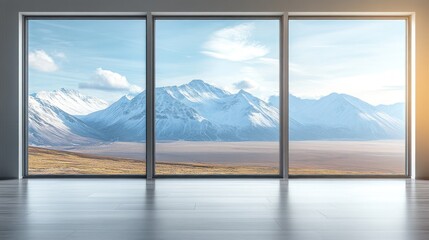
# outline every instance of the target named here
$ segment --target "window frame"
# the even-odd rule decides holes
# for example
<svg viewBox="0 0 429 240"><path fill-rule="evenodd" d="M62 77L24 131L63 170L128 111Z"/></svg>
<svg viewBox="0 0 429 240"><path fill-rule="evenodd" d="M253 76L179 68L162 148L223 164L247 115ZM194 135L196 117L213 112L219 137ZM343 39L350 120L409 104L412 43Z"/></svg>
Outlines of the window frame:
<svg viewBox="0 0 429 240"><path fill-rule="evenodd" d="M412 174L411 163L412 156L411 155L411 142L412 138L411 125L412 121L411 106L412 102L411 89L411 52L411 40L412 35L411 31L412 27L411 15L393 14L378 14L374 15L356 14L340 14L336 15L331 13L320 14L308 13L291 13L288 17L288 24L290 20L364 20L405 20L405 35L406 39L405 54L406 57L405 62L406 73L405 80L405 154L404 162L405 166L404 170L404 174L384 175L373 174L351 175L331 175L333 174L321 175L314 174L304 175L299 174L293 175L289 174L289 178L387 178L385 179L394 178L410 178ZM289 39L289 31L287 34ZM289 160L288 164L290 164Z"/></svg>
<svg viewBox="0 0 429 240"><path fill-rule="evenodd" d="M29 33L28 24L30 20L109 20L145 20L145 25L147 25L147 21L146 14L113 14L115 13L102 15L90 14L75 15L69 14L60 14L54 13L54 15L46 14L39 15L37 14L33 14L23 15L22 30L23 28L22 40L22 50L23 48L22 67L23 84L22 91L22 102L23 106L22 113L22 124L23 128L22 135L22 139L23 167L22 172L23 178L146 178L147 173L145 168L145 174L41 174L33 175L29 174L29 165L28 160L29 156L28 131L28 111L29 83L28 85L29 77L28 54L29 50L28 46L29 40ZM147 27L146 29L146 39L147 37ZM147 62L147 53L145 58ZM147 79L145 83L147 86ZM146 160L146 166L147 164L147 158Z"/></svg>
<svg viewBox="0 0 429 240"><path fill-rule="evenodd" d="M319 13L309 12L233 12L229 13L203 12L183 12L179 13L173 12L141 12L75 13L52 12L46 13L33 13L20 13L21 41L20 45L21 65L20 73L22 86L20 91L21 97L20 111L21 115L21 148L22 153L21 166L21 172L24 178L142 178L150 180L154 178L284 178L361 178L410 178L412 174L412 115L411 111L412 105L412 60L413 36L412 23L413 15L409 13L391 13L387 12L369 13L361 13L357 12L349 13L323 12ZM155 62L155 19L248 19L252 20L260 18L279 19L280 24L280 65L279 70L280 116L280 141L279 175L155 175L155 144L154 127L155 117L154 112L155 100L154 96L155 86L155 76L154 72ZM146 134L146 175L28 175L28 64L27 60L28 50L28 19L77 19L81 20L90 19L102 20L123 19L137 19L146 19ZM289 108L288 103L289 85L289 59L288 55L289 47L289 32L288 25L290 19L309 19L313 20L322 19L340 20L347 19L366 20L399 19L406 20L406 96L405 109L406 113L405 160L405 174L397 175L289 175L289 122Z"/></svg>
<svg viewBox="0 0 429 240"><path fill-rule="evenodd" d="M153 62L153 73L152 77L153 81L153 86L151 89L153 96L150 103L153 113L153 129L151 129L153 136L151 139L153 139L153 163L151 171L153 172L153 178L288 178L287 170L285 171L287 164L287 148L284 144L288 142L288 135L284 133L285 129L287 132L287 121L284 121L289 118L283 114L287 113L284 109L284 99L287 86L287 82L285 78L284 70L286 55L284 51L287 45L285 43L285 21L287 18L284 13L273 13L269 14L265 13L256 14L258 13L222 14L187 14L165 13L159 13L152 16L153 52L152 60ZM156 78L155 74L156 58L155 48L156 44L155 38L156 26L156 20L175 20L179 21L184 20L264 20L277 20L279 23L279 79L279 130L279 157L278 174L204 174L200 175L196 174L156 174L156 161L155 157L156 153L155 123L155 94Z"/></svg>

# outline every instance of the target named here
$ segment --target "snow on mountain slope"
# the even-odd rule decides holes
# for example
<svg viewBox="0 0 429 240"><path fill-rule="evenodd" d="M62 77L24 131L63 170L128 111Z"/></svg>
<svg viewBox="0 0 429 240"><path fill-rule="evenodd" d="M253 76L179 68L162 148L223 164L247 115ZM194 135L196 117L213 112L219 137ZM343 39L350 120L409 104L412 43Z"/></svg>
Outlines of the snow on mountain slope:
<svg viewBox="0 0 429 240"><path fill-rule="evenodd" d="M176 99L164 88L156 88L157 101L156 110L156 136L157 140L214 140L218 139L216 127L202 116L194 109L185 105ZM90 125L108 134L112 140L133 141L145 141L146 119L146 109L145 105L146 93L142 92L130 101L123 98L106 109L88 115L82 118L85 121Z"/></svg>
<svg viewBox="0 0 429 240"><path fill-rule="evenodd" d="M279 136L279 113L277 108L253 96L249 93L243 90L233 94L199 80L194 80L189 83L176 87L165 87L166 92L171 96L185 105L191 107L217 128L217 135L219 139L229 141L244 140L242 141L259 140L277 140Z"/></svg>
<svg viewBox="0 0 429 240"><path fill-rule="evenodd" d="M405 129L403 123L396 118L357 98L344 94L333 93L318 100L308 101L305 103L296 103L302 107L291 110L290 116L303 125L303 128L298 130L306 133L299 134L293 133L294 136L300 136L305 139L355 139L359 140L378 139L394 139L404 137ZM294 100L299 102L299 98Z"/></svg>
<svg viewBox="0 0 429 240"><path fill-rule="evenodd" d="M222 90L206 83L201 80L192 80L191 82L179 86L163 87L158 89L164 89L166 93L170 95L173 98L185 105L191 107L210 121L214 120L211 115L215 115L219 113L219 108L221 108L225 98L233 95L228 92Z"/></svg>
<svg viewBox="0 0 429 240"><path fill-rule="evenodd" d="M211 118L214 122L228 124L240 127L248 126L268 128L277 128L279 123L279 113L278 109L255 97L249 93L241 89L239 92L224 99L220 102L218 110L215 114L211 113Z"/></svg>
<svg viewBox="0 0 429 240"><path fill-rule="evenodd" d="M242 90L236 94L229 93L199 80L194 80L178 87L161 87L156 89L156 137L160 140L224 140L228 141L249 140L263 140L278 139L278 130L279 118L278 109ZM106 109L82 117L88 124L110 135L111 139L128 140L143 140L142 136L136 138L135 134L145 129L145 108L145 91L130 101L123 98Z"/></svg>
<svg viewBox="0 0 429 240"><path fill-rule="evenodd" d="M156 91L156 105L155 109L156 113L156 123L155 132L157 140L203 140L207 141L219 139L219 128L199 114L196 110L191 107L187 106L175 98L164 88L158 88Z"/></svg>
<svg viewBox="0 0 429 240"><path fill-rule="evenodd" d="M277 140L279 136L279 110L272 104L267 103L242 90L234 94L222 90L199 80L194 80L189 83L179 86L156 88L156 135L159 140L196 140L242 141L251 140ZM301 99L292 95L289 96L289 122L290 136L292 140L351 139L355 140L400 138L404 136L404 123L386 112L349 95L333 93L318 100ZM136 133L143 134L142 130L145 129L145 120L144 107L145 93L142 93L132 100L122 99L108 108L81 118L91 125L97 127L104 132L113 132L112 138L120 136L118 139L143 139L143 137L135 137Z"/></svg>
<svg viewBox="0 0 429 240"><path fill-rule="evenodd" d="M276 108L257 98L244 90L240 90L237 94L232 95L225 99L220 108L218 114L212 116L215 122L222 122L234 126L238 128L238 135L240 139L249 140L279 140L279 110Z"/></svg>
<svg viewBox="0 0 429 240"><path fill-rule="evenodd" d="M86 96L75 90L70 90L62 88L60 90L50 91L52 92L42 91L31 95L34 97L42 100L47 103L60 109L69 114L74 115L86 115L93 112L104 109L110 105L105 101L97 98Z"/></svg>
<svg viewBox="0 0 429 240"><path fill-rule="evenodd" d="M29 144L32 145L55 146L60 145L73 145L92 144L100 141L102 138L101 134L87 125L82 121L58 108L47 103L42 100L30 96L28 100L28 126Z"/></svg>
<svg viewBox="0 0 429 240"><path fill-rule="evenodd" d="M377 110L384 112L394 117L403 122L405 122L405 104L403 103L395 103L397 104L387 105L378 105L376 106Z"/></svg>
<svg viewBox="0 0 429 240"><path fill-rule="evenodd" d="M140 142L145 140L146 136L146 96L144 91L132 99L130 99L126 96L124 96L107 108L90 114L86 116L81 117L81 119L94 128L104 133L106 137L112 141L136 141Z"/></svg>
<svg viewBox="0 0 429 240"><path fill-rule="evenodd" d="M268 100L268 103L273 106L279 109L280 107L279 108L280 104L280 100L279 96L273 95L274 96L270 96Z"/></svg>
<svg viewBox="0 0 429 240"><path fill-rule="evenodd" d="M85 116L80 117L82 120L92 122L103 125L113 124L116 122L121 120L121 117L129 113L129 109L128 104L132 101L126 96L122 97L107 108L99 111L94 112Z"/></svg>
<svg viewBox="0 0 429 240"><path fill-rule="evenodd" d="M160 87L155 90L156 99L155 103L156 125L155 129L156 139L160 141L176 140L199 141L274 141L279 139L279 110L274 103L279 101L273 97L270 104L243 90L236 93L230 93L200 80L194 80L189 83L180 86ZM357 98L344 94L334 93L316 100L302 99L289 94L289 135L291 140L355 140L396 139L403 138L405 133L404 116L404 104L373 106ZM99 141L146 141L146 91L131 99L125 96L106 108L78 118L74 117L59 108L57 98L45 93L31 96L29 100L30 134L31 142L38 145L89 144ZM65 90L58 90L61 94L69 93L79 96L77 92ZM41 98L54 102L55 106ZM75 108L68 108L69 112Z"/></svg>
<svg viewBox="0 0 429 240"><path fill-rule="evenodd" d="M203 116L208 120L218 125L228 125L240 128L249 126L272 127L277 127L279 118L278 109L242 90L235 94L230 93L206 83L201 80L194 80L189 83L176 87L164 87L168 94L184 104L190 106Z"/></svg>
<svg viewBox="0 0 429 240"><path fill-rule="evenodd" d="M177 99L185 104L194 103L206 103L210 101L223 98L231 94L228 92L216 87L206 83L201 80L193 80L187 84L184 84L179 86L175 86L163 87L171 96Z"/></svg>

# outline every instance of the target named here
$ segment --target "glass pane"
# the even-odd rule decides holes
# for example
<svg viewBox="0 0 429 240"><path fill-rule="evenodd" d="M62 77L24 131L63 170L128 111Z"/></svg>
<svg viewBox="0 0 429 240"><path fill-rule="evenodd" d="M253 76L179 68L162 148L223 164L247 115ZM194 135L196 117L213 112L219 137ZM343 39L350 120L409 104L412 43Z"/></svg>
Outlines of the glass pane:
<svg viewBox="0 0 429 240"><path fill-rule="evenodd" d="M73 19L63 20L53 19L28 19L28 146L28 175L52 174L61 175L101 175L145 174L145 71L145 19L114 19L110 20L92 19Z"/></svg>
<svg viewBox="0 0 429 240"><path fill-rule="evenodd" d="M289 47L290 91L289 100L290 174L295 175L404 175L406 163L405 140L406 129L405 118L406 83L406 20L290 20L289 25Z"/></svg>
<svg viewBox="0 0 429 240"><path fill-rule="evenodd" d="M155 131L156 137L156 175L168 175L279 175L279 112L278 108L279 82L279 20L156 20L155 43L156 65L156 84L155 101L156 123Z"/></svg>

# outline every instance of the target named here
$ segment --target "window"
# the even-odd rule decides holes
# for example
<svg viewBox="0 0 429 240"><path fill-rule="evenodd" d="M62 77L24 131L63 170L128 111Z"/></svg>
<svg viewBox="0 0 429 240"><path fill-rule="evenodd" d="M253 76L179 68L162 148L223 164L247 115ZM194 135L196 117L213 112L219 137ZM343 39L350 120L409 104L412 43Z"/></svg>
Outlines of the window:
<svg viewBox="0 0 429 240"><path fill-rule="evenodd" d="M290 176L406 176L408 172L407 129L407 46L407 18L361 18L295 17L289 18L288 34L282 31L282 17L252 16L221 17L205 16L192 17L148 16L148 23L153 23L146 36L146 19L142 17L26 17L25 46L25 107L26 175L146 175L146 120L149 124L148 141L149 176L281 176L280 167L287 166ZM283 93L289 107L287 132L289 139L288 153L282 148L280 97ZM288 71L281 66L282 39L288 37ZM280 92L282 73L288 73L288 93ZM289 155L288 166L282 164L281 156ZM146 80L146 58L151 67ZM146 37L152 41L146 46ZM150 117L146 118L146 105ZM146 81L149 94L146 98ZM146 57L146 47L151 51Z"/></svg>
<svg viewBox="0 0 429 240"><path fill-rule="evenodd" d="M289 133L289 171L291 175L406 175L406 116L405 112L407 72L407 21L403 19L302 19L296 18L289 21Z"/></svg>
<svg viewBox="0 0 429 240"><path fill-rule="evenodd" d="M35 17L27 19L27 84L28 90L27 101L28 105L27 109L28 175L145 175L146 110L145 87L145 36L145 20L141 18L51 18Z"/></svg>
<svg viewBox="0 0 429 240"><path fill-rule="evenodd" d="M158 18L155 23L155 133L156 137L155 156L155 175L279 175L279 83L280 23L279 19L180 19Z"/></svg>

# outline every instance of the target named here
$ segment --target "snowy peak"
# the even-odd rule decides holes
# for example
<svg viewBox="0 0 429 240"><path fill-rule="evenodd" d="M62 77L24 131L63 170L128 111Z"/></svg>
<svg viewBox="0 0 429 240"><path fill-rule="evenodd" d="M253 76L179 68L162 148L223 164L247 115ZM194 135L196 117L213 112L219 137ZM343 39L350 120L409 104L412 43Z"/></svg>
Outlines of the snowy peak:
<svg viewBox="0 0 429 240"><path fill-rule="evenodd" d="M29 144L34 145L48 145L52 146L59 145L73 145L90 144L98 142L103 138L101 134L87 125L79 119L65 112L60 109L32 96L30 96L28 100L29 112L28 110L29 130Z"/></svg>
<svg viewBox="0 0 429 240"><path fill-rule="evenodd" d="M199 88L203 87L203 88L211 85L208 84L204 81L200 79L193 79L195 80L191 80L187 85L191 86L195 88Z"/></svg>
<svg viewBox="0 0 429 240"><path fill-rule="evenodd" d="M195 79L186 84L180 85L183 86L187 86L195 90L196 91L205 92L209 92L214 90L215 91L219 91L223 92L224 91L220 89L215 87L212 85L207 83L202 80L198 79Z"/></svg>
<svg viewBox="0 0 429 240"><path fill-rule="evenodd" d="M54 92L59 92L69 95L77 95L81 97L85 97L79 93L79 91L73 89L69 89L61 88L58 90L54 90Z"/></svg>
<svg viewBox="0 0 429 240"><path fill-rule="evenodd" d="M349 139L361 140L376 139L398 139L404 137L405 129L402 119L393 116L386 112L355 97L344 94L333 93L318 100L309 100L290 97L290 117L302 125L295 129L291 129L290 132L292 134L291 139L313 139L317 140L322 139L330 139L334 140Z"/></svg>
<svg viewBox="0 0 429 240"><path fill-rule="evenodd" d="M95 128L105 132L110 132L107 134L110 138L114 138L118 136L112 136L111 132L120 132L121 129L128 128L134 124L139 126L139 138L142 133L141 131L144 131L145 127L141 126L140 122L144 122L146 111L145 105L146 95L144 91L131 99L126 95L122 97L107 108L87 115L80 118Z"/></svg>
<svg viewBox="0 0 429 240"><path fill-rule="evenodd" d="M156 140L212 141L277 141L279 137L279 96L272 96L268 103L243 89L233 94L199 80L192 80L191 82L178 86L159 87L155 89L155 108ZM146 92L144 91L134 97L124 96L109 106L102 100L83 95L75 90L61 89L53 92L40 92L29 97L29 122L30 144L41 145L94 144L101 141L130 141L144 142L146 135ZM405 136L405 107L403 103L388 105L373 106L359 99L346 94L333 93L318 99L303 99L289 94L289 135L291 140L357 140L380 139L399 139Z"/></svg>
<svg viewBox="0 0 429 240"><path fill-rule="evenodd" d="M122 96L119 100L118 100L113 104L116 104L120 105L129 103L133 98L127 95Z"/></svg>
<svg viewBox="0 0 429 240"><path fill-rule="evenodd" d="M394 103L396 104L388 105L380 105L376 106L377 110L384 112L398 119L403 119L405 122L405 104L403 103Z"/></svg>
<svg viewBox="0 0 429 240"><path fill-rule="evenodd" d="M43 91L31 95L35 98L43 101L62 110L67 113L73 115L85 115L97 111L104 109L109 106L106 101L96 98L83 95L79 91L61 88L61 89L49 92Z"/></svg>
<svg viewBox="0 0 429 240"><path fill-rule="evenodd" d="M347 105L347 104L355 108L360 111L366 112L367 111L373 111L374 107L371 105L355 97L346 94L332 93L327 96L323 97L319 100L320 103L325 104L334 104L338 106L343 105Z"/></svg>
<svg viewBox="0 0 429 240"><path fill-rule="evenodd" d="M235 97L244 99L250 103L255 104L266 104L265 102L254 96L248 92L242 89L237 93L234 95L237 96Z"/></svg>
<svg viewBox="0 0 429 240"><path fill-rule="evenodd" d="M205 118L199 114L196 110L191 107L187 106L170 95L166 89L161 88L156 90L156 94L158 102L155 107L157 119L174 119L178 120L178 119L186 121L189 120L195 121L202 122Z"/></svg>
<svg viewBox="0 0 429 240"><path fill-rule="evenodd" d="M222 98L231 94L221 89L207 83L201 80L192 80L191 82L179 86L165 87L170 94L180 100L184 100L185 99L190 102L203 102Z"/></svg>

